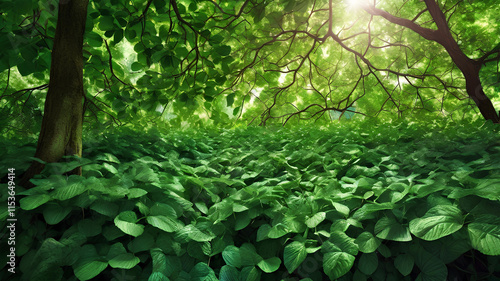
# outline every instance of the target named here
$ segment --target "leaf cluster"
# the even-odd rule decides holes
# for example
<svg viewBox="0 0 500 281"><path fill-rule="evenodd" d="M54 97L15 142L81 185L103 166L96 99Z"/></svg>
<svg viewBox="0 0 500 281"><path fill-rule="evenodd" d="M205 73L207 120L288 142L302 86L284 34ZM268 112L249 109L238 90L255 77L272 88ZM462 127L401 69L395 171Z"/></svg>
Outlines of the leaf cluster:
<svg viewBox="0 0 500 281"><path fill-rule="evenodd" d="M173 131L169 133L134 134L130 132L97 137L85 144L85 157L47 165L45 172L32 182L37 186L28 190L16 189L20 205L16 212L18 227L16 247L22 280L89 280L96 277L110 280L122 276L136 280L303 280L368 280L396 280L451 279L461 276L494 278L500 264L500 222L497 216L500 198L498 129L491 124L456 124L452 127L406 123L388 125L365 122L345 124L327 128L296 128L292 130L255 128L225 130ZM77 166L83 166L84 177L63 175ZM2 206L1 219L4 228L7 210Z"/></svg>

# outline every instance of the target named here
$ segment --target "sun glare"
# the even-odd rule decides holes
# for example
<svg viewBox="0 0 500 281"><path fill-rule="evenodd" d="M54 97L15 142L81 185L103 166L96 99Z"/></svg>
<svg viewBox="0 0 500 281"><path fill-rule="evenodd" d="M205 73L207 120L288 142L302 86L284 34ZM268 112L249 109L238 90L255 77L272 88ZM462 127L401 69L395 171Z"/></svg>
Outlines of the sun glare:
<svg viewBox="0 0 500 281"><path fill-rule="evenodd" d="M344 0L348 8L353 9L361 9L363 6L368 4L368 1L366 0Z"/></svg>

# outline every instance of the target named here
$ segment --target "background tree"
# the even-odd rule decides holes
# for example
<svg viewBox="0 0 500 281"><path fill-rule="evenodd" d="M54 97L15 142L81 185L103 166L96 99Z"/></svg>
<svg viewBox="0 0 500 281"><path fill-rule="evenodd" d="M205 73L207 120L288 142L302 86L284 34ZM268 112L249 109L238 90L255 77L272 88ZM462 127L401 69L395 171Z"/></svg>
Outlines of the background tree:
<svg viewBox="0 0 500 281"><path fill-rule="evenodd" d="M462 7L468 4L464 1L456 1L456 3L451 3L445 2L441 7L435 0L424 0L426 8L418 12L412 20L407 19L395 16L385 11L374 6L364 6L365 10L372 15L381 16L391 22L412 30L427 40L435 42L443 46L455 65L463 74L465 81L467 94L474 102L484 118L495 123L499 123L499 116L491 101L484 93L480 77L480 71L483 66L489 63L496 62L497 66L500 59L500 44L496 41L488 40L490 44L484 47L488 49L479 48L472 51L474 55L479 54L478 58L472 58L466 55L457 41L470 34L464 34L464 31L456 34L457 39L454 38L448 22L455 13L468 16L475 11L473 4L469 7ZM426 12L430 14L433 22L437 29L426 28L416 23L419 16ZM483 7L489 7L495 9L495 3L490 1L482 1L479 5ZM494 13L492 18L488 18L492 15L491 12L485 14L486 22L494 22L498 14ZM478 44L470 40L469 44ZM471 46L462 46L467 50ZM448 18L445 14L445 11L449 14Z"/></svg>
<svg viewBox="0 0 500 281"><path fill-rule="evenodd" d="M37 147L35 157L45 162L57 162L65 155L73 155L81 157L82 153L82 133L84 88L83 87L83 60L82 51L87 11L88 0L68 0L59 2L57 26L55 32L50 71L50 80L46 99L43 119ZM26 185L26 181L42 171L45 165L35 160L25 174L21 185ZM71 173L81 175L81 168L77 168Z"/></svg>
<svg viewBox="0 0 500 281"><path fill-rule="evenodd" d="M1 34L5 45L10 45L9 51L1 58L1 71L7 71L2 98L5 98L3 112L11 118L17 110L45 112L41 123L36 158L24 176L23 184L42 170L45 163L58 161L64 156L81 156L82 132L82 117L93 121L94 129L105 128L102 123L106 125L126 123L134 120L136 124L152 126L152 117L158 112L163 113L167 106L171 106L172 115L178 114L184 116L194 115L198 103L204 102L204 108L210 108L214 97L229 71L227 64L232 60L229 56L232 47L222 44L223 37L217 34L217 28L225 30L237 15L226 14L219 18L213 17L222 7L214 3L199 4L187 1L127 1L93 2L73 0L62 0L58 2L59 10L56 16L56 2L41 3L26 0L18 11L18 4L3 4L6 12L2 13L5 23ZM40 83L40 86L22 88L25 84L11 86L9 81L20 79L18 74L10 75L14 66L20 75L32 79L29 84ZM48 88L47 97L32 95ZM24 125L14 120L5 122L11 126ZM178 118L174 123L179 124L189 118ZM70 173L81 173L78 168ZM214 28L219 23L226 26ZM47 77L50 63L50 79Z"/></svg>
<svg viewBox="0 0 500 281"><path fill-rule="evenodd" d="M491 34L498 34L500 29L497 23L498 10L492 1L473 2L461 1L445 1L441 6L435 1L313 1L307 2L282 0L279 5L271 5L266 2L257 5L247 20L252 27L235 36L235 42L242 42L239 49L244 59L237 69L241 69L232 85L235 91L244 90L247 94L236 102L241 105L253 101L257 101L246 115L250 121L260 114L261 125L274 119L284 123L290 120L318 119L333 111L345 113L351 111L368 116L424 116L437 117L436 112L454 118L473 117L470 113L479 110L485 119L498 123L498 115L491 101L485 93L484 88L491 97L497 97L499 77L498 73L499 57L498 39Z"/></svg>

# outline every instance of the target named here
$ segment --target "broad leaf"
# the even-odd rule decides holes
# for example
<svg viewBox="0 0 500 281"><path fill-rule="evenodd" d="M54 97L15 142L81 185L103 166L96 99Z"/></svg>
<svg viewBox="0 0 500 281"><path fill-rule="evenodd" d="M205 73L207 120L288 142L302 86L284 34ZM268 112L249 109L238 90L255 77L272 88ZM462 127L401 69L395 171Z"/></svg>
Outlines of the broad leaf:
<svg viewBox="0 0 500 281"><path fill-rule="evenodd" d="M137 218L135 213L131 211L123 211L125 212L121 212L118 216L116 216L114 220L114 224L121 230L125 233L130 235L136 237L142 234L144 230L144 225L137 224Z"/></svg>
<svg viewBox="0 0 500 281"><path fill-rule="evenodd" d="M281 260L277 257L271 257L273 258L266 259L259 262L258 265L259 268L266 273L271 273L275 271L279 268L281 264Z"/></svg>
<svg viewBox="0 0 500 281"><path fill-rule="evenodd" d="M468 225L468 231L472 247L487 255L500 255L500 218L490 215L483 215Z"/></svg>
<svg viewBox="0 0 500 281"><path fill-rule="evenodd" d="M368 232L363 232L356 238L354 242L358 245L360 251L366 253L371 253L375 251L377 249L381 242L378 238L374 237L372 233Z"/></svg>
<svg viewBox="0 0 500 281"><path fill-rule="evenodd" d="M404 242L412 240L410 232L408 228L402 225L393 218L384 217L376 222L374 231L377 237L382 239L389 240Z"/></svg>
<svg viewBox="0 0 500 281"><path fill-rule="evenodd" d="M463 218L460 210L456 207L448 205L439 205L430 209L423 217L411 220L409 224L409 228L412 234L422 239L430 241L435 240L453 233L459 230L462 226L463 222Z"/></svg>
<svg viewBox="0 0 500 281"><path fill-rule="evenodd" d="M297 241L295 241L285 246L284 253L284 264L287 269L289 273L292 273L305 259L307 255L306 248L305 244Z"/></svg>

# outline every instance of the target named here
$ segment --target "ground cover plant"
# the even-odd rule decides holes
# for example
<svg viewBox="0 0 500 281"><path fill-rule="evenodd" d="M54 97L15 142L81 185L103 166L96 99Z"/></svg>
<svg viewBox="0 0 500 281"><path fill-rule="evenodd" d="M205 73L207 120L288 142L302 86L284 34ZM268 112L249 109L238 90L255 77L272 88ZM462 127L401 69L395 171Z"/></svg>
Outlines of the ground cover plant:
<svg viewBox="0 0 500 281"><path fill-rule="evenodd" d="M113 0L0 1L0 188L0 213L2 231L0 280L431 280L498 280L500 251L498 130L500 101L500 7L495 0Z"/></svg>
<svg viewBox="0 0 500 281"><path fill-rule="evenodd" d="M67 158L63 162L47 164L43 173L32 180L36 187L28 189L16 187L19 202L16 250L19 267L17 276L2 270L1 280L265 280L500 280L500 202L500 144L497 125L489 123L451 123L443 125L400 122L387 125L370 122L347 123L321 128L246 128L172 131L168 133L154 131L138 134L125 128L102 136L88 137L82 158ZM3 139L0 166L13 165L20 170L28 168L34 147ZM76 166L83 166L84 176L67 175ZM7 205L2 203L2 229L6 229ZM6 256L2 255L2 268L6 268ZM8 194L2 193L2 202L6 203Z"/></svg>

